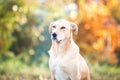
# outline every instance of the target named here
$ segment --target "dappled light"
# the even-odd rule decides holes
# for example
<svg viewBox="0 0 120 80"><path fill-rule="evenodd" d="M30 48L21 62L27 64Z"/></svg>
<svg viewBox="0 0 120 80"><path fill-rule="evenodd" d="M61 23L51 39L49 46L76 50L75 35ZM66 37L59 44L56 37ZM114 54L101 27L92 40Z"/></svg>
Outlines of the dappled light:
<svg viewBox="0 0 120 80"><path fill-rule="evenodd" d="M78 35L73 34L74 38L74 40L79 47L80 51L80 53L85 59L90 69L91 80L120 80L120 75L119 77L120 71L120 0L0 0L0 80L50 80L50 73L48 64L49 58L48 51L50 48L51 44L51 40L50 35L48 31L50 23L58 19L62 18L77 24L78 28Z"/></svg>

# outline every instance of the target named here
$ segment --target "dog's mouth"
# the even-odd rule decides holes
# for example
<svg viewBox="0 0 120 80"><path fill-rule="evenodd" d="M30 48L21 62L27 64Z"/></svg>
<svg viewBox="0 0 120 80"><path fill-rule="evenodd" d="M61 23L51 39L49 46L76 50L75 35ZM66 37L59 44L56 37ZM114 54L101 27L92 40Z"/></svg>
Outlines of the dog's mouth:
<svg viewBox="0 0 120 80"><path fill-rule="evenodd" d="M63 40L56 40L56 43L59 43Z"/></svg>
<svg viewBox="0 0 120 80"><path fill-rule="evenodd" d="M57 38L53 38L53 41L57 42L55 43L59 43L63 40L58 40Z"/></svg>

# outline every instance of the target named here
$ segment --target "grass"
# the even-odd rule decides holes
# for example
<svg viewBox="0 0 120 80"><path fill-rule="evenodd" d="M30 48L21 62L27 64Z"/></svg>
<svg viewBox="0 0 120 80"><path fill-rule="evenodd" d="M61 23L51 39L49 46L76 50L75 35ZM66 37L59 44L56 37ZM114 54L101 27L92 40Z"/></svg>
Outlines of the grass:
<svg viewBox="0 0 120 80"><path fill-rule="evenodd" d="M110 64L106 61L107 62L103 61L100 61L99 57L101 56L98 57L97 55L94 59L93 55L91 58L91 55L87 54L89 55L84 56L88 64L90 71L90 73L92 80L120 80L120 75L119 77L120 73L120 65L118 64L114 65Z"/></svg>
<svg viewBox="0 0 120 80"><path fill-rule="evenodd" d="M24 59L23 56L24 58L23 54L20 58L20 56L16 57L14 56L10 57L10 56L8 57L4 56L6 57L0 56L0 80L43 80L47 79L45 80L49 79L50 73L48 69L48 66L45 64L49 64L46 62L48 61L48 57L44 55L41 56L39 61L42 63L32 62L32 64L29 63L22 59Z"/></svg>
<svg viewBox="0 0 120 80"><path fill-rule="evenodd" d="M95 64L90 66L90 71L92 79L93 80L120 80L120 75L119 77L120 73L120 67L115 65L103 64L102 65L98 64Z"/></svg>
<svg viewBox="0 0 120 80"><path fill-rule="evenodd" d="M19 57L14 56L10 57L11 56L7 57L0 56L0 80L50 80L50 73L48 67L48 57L46 55L42 55L39 59L39 62L41 63L33 62L31 63L33 64L29 64L29 60L27 59L30 57L26 57L28 58L26 59L25 60L23 55L21 56L17 56ZM97 64L99 63L91 64L90 62L88 63L89 65L91 77L92 79L90 80L120 80L120 66L105 64L107 63L103 64Z"/></svg>

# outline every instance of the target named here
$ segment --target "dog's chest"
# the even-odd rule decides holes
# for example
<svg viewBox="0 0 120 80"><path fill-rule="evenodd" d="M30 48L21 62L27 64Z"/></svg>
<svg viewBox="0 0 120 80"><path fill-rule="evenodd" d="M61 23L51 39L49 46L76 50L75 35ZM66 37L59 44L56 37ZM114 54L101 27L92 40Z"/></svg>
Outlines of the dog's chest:
<svg viewBox="0 0 120 80"><path fill-rule="evenodd" d="M68 80L69 78L68 73L63 70L63 66L56 65L55 68L55 76L56 80Z"/></svg>
<svg viewBox="0 0 120 80"><path fill-rule="evenodd" d="M65 58L62 57L59 57L55 58L55 59L51 61L51 65L53 72L54 70L56 80L69 80L69 78L68 74L65 70L66 66L65 64L66 62Z"/></svg>

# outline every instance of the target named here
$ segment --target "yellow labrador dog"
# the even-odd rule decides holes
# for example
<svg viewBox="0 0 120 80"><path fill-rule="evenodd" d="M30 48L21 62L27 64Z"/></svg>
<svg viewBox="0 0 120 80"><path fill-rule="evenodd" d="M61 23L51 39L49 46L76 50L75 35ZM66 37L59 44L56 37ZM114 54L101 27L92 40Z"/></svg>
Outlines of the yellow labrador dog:
<svg viewBox="0 0 120 80"><path fill-rule="evenodd" d="M79 53L79 49L78 47L73 40L72 36L72 32L75 32L73 33L77 34L78 30L77 24L76 26L75 24L63 19L59 19L61 20L58 20L50 24L49 29L49 33L51 34L52 44L52 45L49 51L50 58L49 61L49 66L51 74L51 80L90 80L89 71L88 67L85 61L81 55Z"/></svg>

